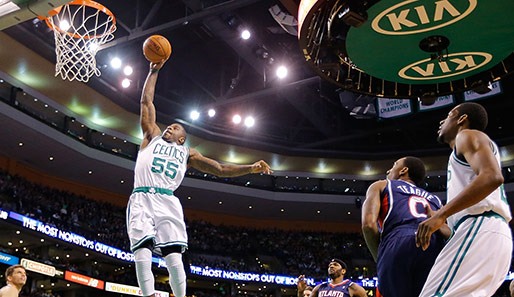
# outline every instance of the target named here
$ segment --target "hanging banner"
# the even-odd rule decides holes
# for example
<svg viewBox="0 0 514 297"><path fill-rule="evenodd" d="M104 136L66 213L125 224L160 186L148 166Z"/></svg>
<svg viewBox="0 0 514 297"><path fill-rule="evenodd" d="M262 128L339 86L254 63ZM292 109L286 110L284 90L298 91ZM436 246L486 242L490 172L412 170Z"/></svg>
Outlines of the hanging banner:
<svg viewBox="0 0 514 297"><path fill-rule="evenodd" d="M381 98L377 98L377 103L378 107L377 109L379 118L394 118L407 115L412 113L412 108L411 103L409 99L397 99Z"/></svg>
<svg viewBox="0 0 514 297"><path fill-rule="evenodd" d="M55 267L41 263L23 258L21 260L21 265L27 270L35 272L53 277L56 273L56 271Z"/></svg>
<svg viewBox="0 0 514 297"><path fill-rule="evenodd" d="M468 91L464 92L464 100L467 101L471 101L485 98L500 94L503 92L500 81L497 81L491 84L491 91L485 94L479 94L473 91Z"/></svg>
<svg viewBox="0 0 514 297"><path fill-rule="evenodd" d="M127 285L116 283L106 282L105 285L105 290L111 292L137 296L143 296L140 288L138 287ZM170 295L169 293L161 291L156 290L154 294L157 297L169 297Z"/></svg>
<svg viewBox="0 0 514 297"><path fill-rule="evenodd" d="M69 271L65 271L65 280L66 280L77 283L83 285L92 287L103 290L104 288L104 281L100 280L87 276L76 273Z"/></svg>
<svg viewBox="0 0 514 297"><path fill-rule="evenodd" d="M455 99L453 95L449 95L445 96L442 96L437 98L433 105L422 105L420 101L418 101L418 109L420 112L437 109L451 105L455 103Z"/></svg>
<svg viewBox="0 0 514 297"><path fill-rule="evenodd" d="M3 253L0 252L0 263L3 263L9 265L15 265L19 263L19 258L15 256Z"/></svg>

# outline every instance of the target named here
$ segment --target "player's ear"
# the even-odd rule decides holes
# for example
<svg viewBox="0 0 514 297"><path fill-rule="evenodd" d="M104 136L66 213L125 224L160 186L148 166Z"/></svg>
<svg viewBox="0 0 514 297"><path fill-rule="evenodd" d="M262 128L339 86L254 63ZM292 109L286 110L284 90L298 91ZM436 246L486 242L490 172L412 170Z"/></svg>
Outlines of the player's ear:
<svg viewBox="0 0 514 297"><path fill-rule="evenodd" d="M178 140L180 145L183 145L186 139L186 138L182 136L182 138L181 136Z"/></svg>
<svg viewBox="0 0 514 297"><path fill-rule="evenodd" d="M400 171L399 173L401 177L401 175L409 174L408 173L409 168L407 167L403 167Z"/></svg>
<svg viewBox="0 0 514 297"><path fill-rule="evenodd" d="M466 119L467 121L468 115L466 114L464 114L460 116L459 117L457 121L458 126L459 125L463 124Z"/></svg>

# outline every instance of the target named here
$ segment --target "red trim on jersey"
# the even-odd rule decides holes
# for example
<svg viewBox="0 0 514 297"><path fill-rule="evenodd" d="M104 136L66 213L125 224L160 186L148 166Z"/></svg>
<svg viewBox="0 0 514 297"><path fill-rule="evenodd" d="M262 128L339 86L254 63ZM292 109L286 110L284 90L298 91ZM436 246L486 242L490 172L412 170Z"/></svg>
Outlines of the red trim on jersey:
<svg viewBox="0 0 514 297"><path fill-rule="evenodd" d="M389 204L388 193L385 193L385 194L381 202L381 206L378 220L380 228L383 228L383 223L387 215L389 208Z"/></svg>
<svg viewBox="0 0 514 297"><path fill-rule="evenodd" d="M338 284L332 285L330 282L329 284L332 288L345 284L349 282L351 280L348 280L344 281Z"/></svg>
<svg viewBox="0 0 514 297"><path fill-rule="evenodd" d="M378 286L376 289L376 297L383 297L379 291Z"/></svg>

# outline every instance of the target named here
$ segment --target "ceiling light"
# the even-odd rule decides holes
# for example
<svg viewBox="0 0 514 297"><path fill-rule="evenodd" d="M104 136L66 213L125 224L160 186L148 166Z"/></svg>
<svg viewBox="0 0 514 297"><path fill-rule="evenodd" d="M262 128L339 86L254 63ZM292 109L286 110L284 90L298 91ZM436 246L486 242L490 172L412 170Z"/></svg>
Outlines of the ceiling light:
<svg viewBox="0 0 514 297"><path fill-rule="evenodd" d="M129 79L127 78L126 78L122 80L122 84L121 82L123 88L127 88L129 87L131 83Z"/></svg>
<svg viewBox="0 0 514 297"><path fill-rule="evenodd" d="M237 114L233 116L232 120L234 124L238 124L241 123L241 119L242 120L240 115Z"/></svg>
<svg viewBox="0 0 514 297"><path fill-rule="evenodd" d="M50 161L53 161L54 159L53 155L52 157L51 155L49 158Z"/></svg>
<svg viewBox="0 0 514 297"><path fill-rule="evenodd" d="M110 63L113 68L115 69L119 69L121 67L122 63L122 61L117 57L116 57L112 59Z"/></svg>
<svg viewBox="0 0 514 297"><path fill-rule="evenodd" d="M133 68L131 66L127 66L125 67L124 67L123 71L125 75L129 76L130 75L133 73Z"/></svg>
<svg viewBox="0 0 514 297"><path fill-rule="evenodd" d="M200 115L198 111L197 110L193 110L192 112L191 110L190 117L193 121L198 119Z"/></svg>
<svg viewBox="0 0 514 297"><path fill-rule="evenodd" d="M39 100L36 98L34 98L34 102L37 102Z"/></svg>
<svg viewBox="0 0 514 297"><path fill-rule="evenodd" d="M280 211L283 212L286 210L282 208Z"/></svg>
<svg viewBox="0 0 514 297"><path fill-rule="evenodd" d="M98 50L99 46L97 41L95 41L97 40L93 41L88 45L89 51L94 52Z"/></svg>
<svg viewBox="0 0 514 297"><path fill-rule="evenodd" d="M213 117L215 116L216 112L214 109L209 109L208 114L208 116L212 118Z"/></svg>
<svg viewBox="0 0 514 297"><path fill-rule="evenodd" d="M246 117L244 123L246 127L253 127L255 123L255 119L251 116L247 116L249 117Z"/></svg>
<svg viewBox="0 0 514 297"><path fill-rule="evenodd" d="M44 107L47 108L48 108L48 104L45 104Z"/></svg>
<svg viewBox="0 0 514 297"><path fill-rule="evenodd" d="M90 255L87 253L85 253L85 256L88 257Z"/></svg>
<svg viewBox="0 0 514 297"><path fill-rule="evenodd" d="M44 242L44 239L43 238L39 241Z"/></svg>
<svg viewBox="0 0 514 297"><path fill-rule="evenodd" d="M286 67L282 65L283 66L279 66L276 71L276 74L279 79L282 79L286 77L288 73L288 71Z"/></svg>
<svg viewBox="0 0 514 297"><path fill-rule="evenodd" d="M250 31L245 29L245 31L244 29L241 33L241 38L245 40L248 40L251 36L251 35Z"/></svg>
<svg viewBox="0 0 514 297"><path fill-rule="evenodd" d="M61 22L60 20L59 27L62 31L66 31L71 27L69 22L66 20L62 20Z"/></svg>
<svg viewBox="0 0 514 297"><path fill-rule="evenodd" d="M217 202L219 203L220 206L222 203L222 201Z"/></svg>
<svg viewBox="0 0 514 297"><path fill-rule="evenodd" d="M89 176L90 175L93 173L90 169L88 172Z"/></svg>
<svg viewBox="0 0 514 297"><path fill-rule="evenodd" d="M18 144L20 147L24 145L24 143L23 142L19 142L19 144Z"/></svg>
<svg viewBox="0 0 514 297"><path fill-rule="evenodd" d="M20 240L19 243L22 244L23 244L23 240Z"/></svg>
<svg viewBox="0 0 514 297"><path fill-rule="evenodd" d="M124 182L124 180L121 180L120 183L123 184Z"/></svg>
<svg viewBox="0 0 514 297"><path fill-rule="evenodd" d="M18 230L17 229L16 234L20 234L20 231Z"/></svg>

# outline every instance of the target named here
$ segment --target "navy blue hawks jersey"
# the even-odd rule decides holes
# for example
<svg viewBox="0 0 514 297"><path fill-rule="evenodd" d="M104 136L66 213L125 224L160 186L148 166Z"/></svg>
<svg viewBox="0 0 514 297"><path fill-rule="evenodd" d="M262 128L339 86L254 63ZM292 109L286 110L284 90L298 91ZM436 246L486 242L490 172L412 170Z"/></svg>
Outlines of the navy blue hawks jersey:
<svg viewBox="0 0 514 297"><path fill-rule="evenodd" d="M440 199L436 196L410 183L400 180L387 180L387 185L381 195L381 207L378 220L381 230L381 235L383 239L396 227L402 225L409 225L416 226L427 218L425 206L430 205L433 210L439 210L442 206Z"/></svg>
<svg viewBox="0 0 514 297"><path fill-rule="evenodd" d="M318 297L350 297L349 288L354 283L349 280L344 280L343 282L334 285L330 283L326 283L326 282L321 284L318 290Z"/></svg>

